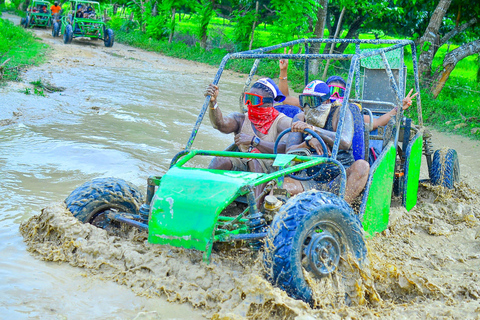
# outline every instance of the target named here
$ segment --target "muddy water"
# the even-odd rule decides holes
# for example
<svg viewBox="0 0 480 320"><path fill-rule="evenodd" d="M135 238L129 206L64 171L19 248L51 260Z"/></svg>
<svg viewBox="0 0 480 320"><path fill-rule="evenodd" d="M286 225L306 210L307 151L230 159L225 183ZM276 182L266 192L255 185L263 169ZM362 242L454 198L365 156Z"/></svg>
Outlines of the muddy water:
<svg viewBox="0 0 480 320"><path fill-rule="evenodd" d="M96 177L116 176L132 182L143 189L147 176L165 172L172 157L185 145L202 101L202 91L217 69L164 57L117 44L108 50L100 44L76 40L69 46L41 31L34 32L53 48L49 53L50 63L27 71L24 76L25 82L0 88L0 206L0 313L5 318L203 319L244 319L380 318L384 319L477 318L480 308L478 222L480 215L478 200L479 149L477 143L462 138L435 133L434 138L437 147L450 146L459 152L463 183L453 192L422 185L418 206L408 213L400 208L393 208L390 228L383 235L367 240L370 254L371 269L358 290L359 298L354 305L347 305L331 279L316 284L319 293L316 310L289 298L280 290L271 287L263 278L259 261L247 251L240 250L226 254L213 253L213 263L207 267L201 263L201 253L187 250L149 245L142 234L132 234L128 241L107 235L104 231L79 223L66 212L61 202L77 185ZM227 72L221 83L220 107L226 112L235 111L243 77ZM220 150L230 143L232 137L215 132L205 120L194 147ZM20 93L38 78L67 89L42 97ZM27 245L18 229L23 221L22 229Z"/></svg>

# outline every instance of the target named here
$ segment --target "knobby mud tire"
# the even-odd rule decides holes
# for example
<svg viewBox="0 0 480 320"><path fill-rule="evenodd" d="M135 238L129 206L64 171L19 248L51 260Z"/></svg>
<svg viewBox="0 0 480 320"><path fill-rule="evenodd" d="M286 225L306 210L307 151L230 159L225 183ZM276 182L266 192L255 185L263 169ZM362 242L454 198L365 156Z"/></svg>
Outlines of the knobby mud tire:
<svg viewBox="0 0 480 320"><path fill-rule="evenodd" d="M67 24L65 28L64 35L63 34L64 40L64 44L70 44L72 42L73 38L73 29L71 25L69 24Z"/></svg>
<svg viewBox="0 0 480 320"><path fill-rule="evenodd" d="M112 226L112 223L104 213L108 210L112 209L132 214L139 214L139 209L143 202L143 195L139 189L125 180L116 178L99 178L85 183L76 189L66 198L65 203L69 211L80 221L84 223L90 223L98 227L106 229Z"/></svg>
<svg viewBox="0 0 480 320"><path fill-rule="evenodd" d="M52 36L54 37L58 37L59 35L60 30L60 26L58 22L53 22L52 31Z"/></svg>
<svg viewBox="0 0 480 320"><path fill-rule="evenodd" d="M460 170L457 152L453 149L441 149L435 151L434 154L430 170L430 178L432 185L441 185L447 188L452 189L454 188L454 184L459 182L460 178Z"/></svg>
<svg viewBox="0 0 480 320"><path fill-rule="evenodd" d="M114 43L114 33L112 29L106 29L105 32L104 37L104 41L105 47L112 47Z"/></svg>
<svg viewBox="0 0 480 320"><path fill-rule="evenodd" d="M309 240L313 239L324 233L332 235L338 244L340 257L337 267L333 273L339 272L342 277L358 276L352 274L344 275L344 271L352 268L344 266L349 264L347 254L355 260L358 268L362 269L368 266L367 250L365 245L361 223L349 205L342 199L333 194L327 192L312 190L303 193L289 200L275 217L269 229L265 240L264 259L264 266L267 279L274 285L286 291L288 295L295 299L300 299L314 306L314 293L304 275L304 268L302 264L305 260ZM321 279L316 273L309 272L315 280Z"/></svg>

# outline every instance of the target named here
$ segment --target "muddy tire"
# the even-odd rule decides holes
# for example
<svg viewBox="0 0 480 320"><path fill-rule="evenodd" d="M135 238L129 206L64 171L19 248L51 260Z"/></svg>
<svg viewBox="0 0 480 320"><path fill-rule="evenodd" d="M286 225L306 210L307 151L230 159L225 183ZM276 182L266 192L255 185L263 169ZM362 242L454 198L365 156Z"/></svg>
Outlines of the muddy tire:
<svg viewBox="0 0 480 320"><path fill-rule="evenodd" d="M60 25L57 21L53 22L52 31L52 36L54 37L58 37L60 32Z"/></svg>
<svg viewBox="0 0 480 320"><path fill-rule="evenodd" d="M301 194L289 200L275 217L267 234L264 252L264 264L267 279L274 285L286 291L289 296L295 299L300 299L313 305L314 292L305 278L303 269L309 273L313 279L318 280L338 272L343 277L351 277L348 259L349 252L360 269L368 265L367 253L360 221L346 202L335 195L327 192L312 190Z"/></svg>
<svg viewBox="0 0 480 320"><path fill-rule="evenodd" d="M454 188L454 183L458 183L460 179L460 171L458 158L457 153L454 149L443 149L439 150L435 150L430 170L430 178L432 185L441 185L447 188L452 189Z"/></svg>
<svg viewBox="0 0 480 320"><path fill-rule="evenodd" d="M114 43L114 33L112 29L106 29L104 35L104 43L106 47L112 47Z"/></svg>
<svg viewBox="0 0 480 320"><path fill-rule="evenodd" d="M113 209L123 212L134 214L139 214L139 209L143 202L143 195L139 189L124 180L115 178L99 178L85 183L76 189L66 198L65 203L68 210L80 221L84 223L90 223L100 228L107 229L112 226L112 222L107 216L106 211Z"/></svg>
<svg viewBox="0 0 480 320"><path fill-rule="evenodd" d="M28 14L25 19L23 24L26 29L27 27L28 29L29 25L30 20Z"/></svg>
<svg viewBox="0 0 480 320"><path fill-rule="evenodd" d="M71 25L69 24L67 24L65 28L65 31L63 36L64 40L64 44L68 44L72 42L73 36L73 30Z"/></svg>

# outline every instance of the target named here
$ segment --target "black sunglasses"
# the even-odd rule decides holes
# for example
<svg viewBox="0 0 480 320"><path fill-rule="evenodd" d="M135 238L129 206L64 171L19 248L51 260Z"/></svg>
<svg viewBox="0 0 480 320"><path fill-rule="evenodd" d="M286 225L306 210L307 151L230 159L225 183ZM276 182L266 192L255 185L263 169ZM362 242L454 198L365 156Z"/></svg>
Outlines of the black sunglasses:
<svg viewBox="0 0 480 320"><path fill-rule="evenodd" d="M319 96L315 95L300 95L299 98L300 102L300 106L305 107L305 104L307 104L312 108L316 108L322 104L330 98L330 95Z"/></svg>

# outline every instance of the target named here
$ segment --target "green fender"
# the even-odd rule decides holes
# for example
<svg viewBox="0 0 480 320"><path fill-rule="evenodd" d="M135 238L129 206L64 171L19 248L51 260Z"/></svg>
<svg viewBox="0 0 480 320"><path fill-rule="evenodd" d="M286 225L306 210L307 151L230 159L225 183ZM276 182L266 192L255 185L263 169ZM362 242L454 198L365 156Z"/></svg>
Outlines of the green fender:
<svg viewBox="0 0 480 320"><path fill-rule="evenodd" d="M393 185L396 155L396 150L393 142L389 142L379 157L371 168L359 214L364 229L367 235L372 236L377 232L381 232L385 230L388 225Z"/></svg>
<svg viewBox="0 0 480 320"><path fill-rule="evenodd" d="M417 198L419 183L420 172L422 152L423 143L423 139L422 132L418 132L408 145L406 149L405 156L406 160L405 165L405 176L404 189L402 199L402 203L409 212L417 203Z"/></svg>
<svg viewBox="0 0 480 320"><path fill-rule="evenodd" d="M168 244L179 247L190 248L208 252L213 244L215 227L220 213L236 198L243 193L241 188L265 174L246 172L202 169L196 168L172 167L162 178L159 186L152 200L149 221L149 231L148 242L158 244Z"/></svg>

